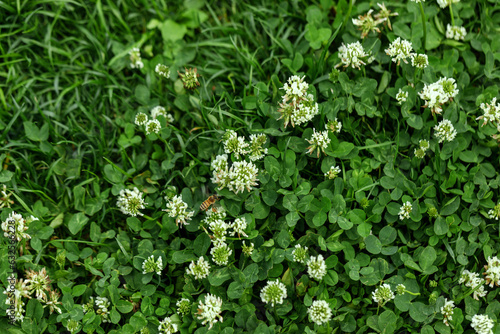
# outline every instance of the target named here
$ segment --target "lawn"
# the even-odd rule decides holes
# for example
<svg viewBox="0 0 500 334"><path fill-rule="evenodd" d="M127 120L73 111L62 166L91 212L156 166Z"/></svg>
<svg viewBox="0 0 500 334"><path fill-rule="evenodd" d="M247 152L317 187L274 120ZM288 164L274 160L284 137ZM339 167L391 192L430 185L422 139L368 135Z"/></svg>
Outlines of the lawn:
<svg viewBox="0 0 500 334"><path fill-rule="evenodd" d="M499 334L500 238L500 85L500 0L488 0L320 1L86 0L0 0L0 165L0 218L3 236L0 242L1 326L6 333L318 333L451 333Z"/></svg>

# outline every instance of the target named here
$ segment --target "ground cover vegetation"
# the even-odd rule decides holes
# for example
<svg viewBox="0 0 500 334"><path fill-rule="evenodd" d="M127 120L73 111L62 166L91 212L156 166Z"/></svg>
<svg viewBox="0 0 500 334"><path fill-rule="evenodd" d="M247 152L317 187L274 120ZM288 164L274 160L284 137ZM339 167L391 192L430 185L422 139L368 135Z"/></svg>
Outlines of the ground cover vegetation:
<svg viewBox="0 0 500 334"><path fill-rule="evenodd" d="M498 0L356 1L183 1L145 0L47 1L0 1L0 47L1 213L0 278L2 282L0 327L8 333L459 333L500 333L499 186L500 106L499 102L500 4Z"/></svg>

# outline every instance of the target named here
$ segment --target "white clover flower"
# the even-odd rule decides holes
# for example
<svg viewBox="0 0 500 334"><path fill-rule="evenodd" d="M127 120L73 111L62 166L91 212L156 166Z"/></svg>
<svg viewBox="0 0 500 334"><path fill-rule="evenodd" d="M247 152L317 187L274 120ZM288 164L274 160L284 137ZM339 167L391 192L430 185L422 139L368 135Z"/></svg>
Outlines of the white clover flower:
<svg viewBox="0 0 500 334"><path fill-rule="evenodd" d="M145 123L145 128L146 134L149 134L154 133L158 134L161 129L161 125L159 121L155 119L151 119L153 120L148 120L146 124Z"/></svg>
<svg viewBox="0 0 500 334"><path fill-rule="evenodd" d="M13 238L19 241L26 239L31 239L30 235L25 232L29 229L28 224L30 221L24 219L21 214L17 214L17 213L13 211L9 215L7 219L3 223L2 221L1 227L4 232L4 237L9 238ZM34 218L37 220L39 219Z"/></svg>
<svg viewBox="0 0 500 334"><path fill-rule="evenodd" d="M213 261L218 265L227 265L228 263L229 258L232 253L232 251L228 246L226 243L222 242L211 248L210 252Z"/></svg>
<svg viewBox="0 0 500 334"><path fill-rule="evenodd" d="M241 235L248 237L244 230L246 229L247 225L246 219L243 217L242 217L234 220L234 222L229 224L229 228L231 228L234 230L229 233L231 236L235 236L233 235L238 234L238 238L242 239L241 238Z"/></svg>
<svg viewBox="0 0 500 334"><path fill-rule="evenodd" d="M158 330L160 334L169 334L176 333L178 330L178 326L172 321L171 317L165 317L164 320L159 323Z"/></svg>
<svg viewBox="0 0 500 334"><path fill-rule="evenodd" d="M140 49L138 48L133 48L129 53L131 64L130 63L131 68L136 68L140 69L143 68L144 65L141 58Z"/></svg>
<svg viewBox="0 0 500 334"><path fill-rule="evenodd" d="M466 29L462 26L452 26L449 24L447 24L446 37L447 39L464 40L467 33Z"/></svg>
<svg viewBox="0 0 500 334"><path fill-rule="evenodd" d="M484 114L483 115L478 117L476 120L483 120L483 122L482 126L486 125L488 122L492 122L492 123L496 122L500 124L500 104L496 104L497 98L495 98L497 97L493 98L489 104L487 103L481 103L480 107L482 110Z"/></svg>
<svg viewBox="0 0 500 334"><path fill-rule="evenodd" d="M182 225L190 225L187 221L192 219L190 218L194 215L194 211L187 211L188 205L183 201L181 196L176 195L166 204L167 208L166 210L162 210L168 212L169 217L175 218L176 224L182 228Z"/></svg>
<svg viewBox="0 0 500 334"><path fill-rule="evenodd" d="M457 3L461 1L459 0L437 0L438 5L442 8L445 8L453 3Z"/></svg>
<svg viewBox="0 0 500 334"><path fill-rule="evenodd" d="M273 281L268 281L266 286L262 289L260 295L262 302L267 304L271 304L272 308L276 304L282 304L284 300L287 296L286 286L278 280Z"/></svg>
<svg viewBox="0 0 500 334"><path fill-rule="evenodd" d="M449 100L453 99L458 93L457 85L454 78L447 78L445 77L440 79L435 83L441 85L442 88L444 93Z"/></svg>
<svg viewBox="0 0 500 334"><path fill-rule="evenodd" d="M133 190L125 189L121 190L118 197L116 205L120 210L123 214L129 215L134 217L138 215L140 216L144 215L138 210L144 209L146 203L142 197L143 193L139 191L135 186Z"/></svg>
<svg viewBox="0 0 500 334"><path fill-rule="evenodd" d="M333 133L340 133L342 127L342 123L336 118L334 120L330 120L325 126L325 129L330 131Z"/></svg>
<svg viewBox="0 0 500 334"><path fill-rule="evenodd" d="M491 219L499 220L500 214L500 201L498 204L494 206L494 208L488 211L488 217Z"/></svg>
<svg viewBox="0 0 500 334"><path fill-rule="evenodd" d="M77 333L81 330L81 326L80 322L76 321L77 320L70 319L67 324L66 327L67 330L71 333Z"/></svg>
<svg viewBox="0 0 500 334"><path fill-rule="evenodd" d="M285 90L285 95L283 98L284 102L291 100L295 104L306 96L309 85L308 83L304 81L305 76L300 77L296 75L291 76L281 89Z"/></svg>
<svg viewBox="0 0 500 334"><path fill-rule="evenodd" d="M322 279L326 274L326 264L322 255L318 255L317 257L311 256L309 260L307 262L308 271L308 275L312 278L317 279L315 280L321 281Z"/></svg>
<svg viewBox="0 0 500 334"><path fill-rule="evenodd" d="M417 158L422 159L425 157L425 151L420 148L416 149L414 150L414 154Z"/></svg>
<svg viewBox="0 0 500 334"><path fill-rule="evenodd" d="M295 105L295 107L290 115L290 121L293 126L302 124L312 120L313 117L319 113L319 108L318 104L314 101L314 97L312 94L308 94L305 98L301 100L299 104Z"/></svg>
<svg viewBox="0 0 500 334"><path fill-rule="evenodd" d="M219 207L215 210L206 210L205 212L206 216L203 220L203 224L204 222L208 227L213 222L215 222L221 220L223 221L226 217L226 211L223 207Z"/></svg>
<svg viewBox="0 0 500 334"><path fill-rule="evenodd" d="M411 57L412 66L422 69L426 68L427 67L429 63L428 60L428 56L425 54L413 54Z"/></svg>
<svg viewBox="0 0 500 334"><path fill-rule="evenodd" d="M157 117L161 115L165 117L168 123L172 123L174 120L173 116L172 115L167 113L165 108L161 106L155 106L151 111L151 116L153 119L157 119Z"/></svg>
<svg viewBox="0 0 500 334"><path fill-rule="evenodd" d="M372 297L375 302L382 306L389 301L395 298L395 296L390 287L388 284L383 284L372 292Z"/></svg>
<svg viewBox="0 0 500 334"><path fill-rule="evenodd" d="M148 122L148 117L145 113L141 112L138 112L135 118L135 124L139 126L144 125Z"/></svg>
<svg viewBox="0 0 500 334"><path fill-rule="evenodd" d="M194 279L200 280L208 276L210 272L210 267L209 262L204 259L203 256L200 256L196 263L192 260L188 268L186 268L186 272L188 275L192 275L196 278Z"/></svg>
<svg viewBox="0 0 500 334"><path fill-rule="evenodd" d="M435 136L438 140L439 144L445 141L451 142L455 138L457 133L455 129L450 121L446 119L443 119L439 124L434 127L435 132Z"/></svg>
<svg viewBox="0 0 500 334"><path fill-rule="evenodd" d="M421 149L425 151L430 148L430 144L428 140L422 139L420 141L419 139L419 144Z"/></svg>
<svg viewBox="0 0 500 334"><path fill-rule="evenodd" d="M326 131L318 131L318 133L314 127L313 129L313 133L310 140L306 139L306 141L310 144L312 145L307 148L308 149L307 153L312 154L317 148L317 156L319 159L320 152L321 150L324 154L325 152L324 151L327 147L330 142L330 138L328 136L328 132Z"/></svg>
<svg viewBox="0 0 500 334"><path fill-rule="evenodd" d="M63 313L58 305L62 305L62 302L59 301L60 293L57 292L53 290L49 290L49 296L48 301L46 301L44 306L42 307L44 308L48 306L49 306L50 315L51 314L56 310L59 314Z"/></svg>
<svg viewBox="0 0 500 334"><path fill-rule="evenodd" d="M478 286L480 286L479 289L475 290L473 294L473 298L479 301L479 297L484 297L488 294L484 287L485 281L484 279L480 278L478 273L474 273L467 271L469 270L463 270L460 278L458 282L460 284L465 283L465 286L474 289Z"/></svg>
<svg viewBox="0 0 500 334"><path fill-rule="evenodd" d="M312 303L312 305L308 308L307 313L308 311L310 321L311 321L320 326L323 324L328 323L331 319L332 315L332 311L329 305L326 301L322 300L317 300Z"/></svg>
<svg viewBox="0 0 500 334"><path fill-rule="evenodd" d="M410 218L410 214L412 211L412 206L411 202L407 201L401 207L400 206L399 217L401 220L408 219Z"/></svg>
<svg viewBox="0 0 500 334"><path fill-rule="evenodd" d="M396 288L396 291L398 295L402 295L404 294L406 290L406 286L403 284L398 284Z"/></svg>
<svg viewBox="0 0 500 334"><path fill-rule="evenodd" d="M231 180L229 176L228 157L226 153L222 155L218 155L215 160L212 161L211 166L213 170L213 176L211 179L212 182L219 185L219 190L224 188L228 186Z"/></svg>
<svg viewBox="0 0 500 334"><path fill-rule="evenodd" d="M233 130L227 130L223 137L223 141L224 149L225 153L229 154L234 153L237 159L240 155L244 155L248 153L247 147L250 145L245 141L245 138L237 135L237 133Z"/></svg>
<svg viewBox="0 0 500 334"><path fill-rule="evenodd" d="M284 118L284 127L286 128L289 122L291 122L292 126L298 125L310 121L313 117L319 113L319 109L318 105L314 100L314 96L311 94L307 94L307 90L309 86L304 80L305 77L292 76L288 79L288 83L284 84L285 95L282 98L282 102L278 105L281 107L277 110L282 114L277 120Z"/></svg>
<svg viewBox="0 0 500 334"><path fill-rule="evenodd" d="M392 16L396 16L400 15L396 12L391 14L391 10L386 9L385 3L379 4L381 3L377 3L377 5L380 9L378 13L373 16L378 20L383 20L384 26L387 25L390 30L392 30L392 28L390 18Z"/></svg>
<svg viewBox="0 0 500 334"><path fill-rule="evenodd" d="M202 325L205 325L208 321L209 325L210 330L217 321L223 322L223 318L220 314L222 311L221 306L222 308L222 301L219 297L209 294L205 295L204 304L200 299L198 307L198 319L202 320Z"/></svg>
<svg viewBox="0 0 500 334"><path fill-rule="evenodd" d="M400 88L396 96L396 99L400 105L407 100L408 96L408 92L404 91Z"/></svg>
<svg viewBox="0 0 500 334"><path fill-rule="evenodd" d="M295 248L292 253L294 262L305 263L305 262L307 255L307 251L308 249L305 245L304 247L299 244L298 243L295 247Z"/></svg>
<svg viewBox="0 0 500 334"><path fill-rule="evenodd" d="M388 49L385 50L386 54L392 57L392 61L399 65L402 59L407 64L407 58L412 56L413 52L412 43L399 37L391 43Z"/></svg>
<svg viewBox="0 0 500 334"><path fill-rule="evenodd" d="M159 275L160 275L163 268L162 259L160 255L156 261L155 262L153 254L150 257L143 261L142 267L143 271L143 274L151 273L152 272L156 272L158 276Z"/></svg>
<svg viewBox="0 0 500 334"><path fill-rule="evenodd" d="M26 289L32 294L34 291L38 300L46 301L47 299L46 291L50 291L50 283L51 281L46 271L45 267L38 271L30 270L26 272L26 279L25 281L26 285Z"/></svg>
<svg viewBox="0 0 500 334"><path fill-rule="evenodd" d="M353 43L347 44L347 47L343 42L340 47L338 56L345 67L360 68L361 65L366 65L362 58L367 58L369 55L364 51L363 47L359 41ZM336 66L337 68L340 64Z"/></svg>
<svg viewBox="0 0 500 334"><path fill-rule="evenodd" d="M479 315L477 314L472 317L471 327L475 330L477 334L493 334L494 321L487 316L489 315Z"/></svg>
<svg viewBox="0 0 500 334"><path fill-rule="evenodd" d="M182 298L176 302L177 309L177 313L181 315L185 315L189 313L191 308L191 302L189 299L185 298Z"/></svg>
<svg viewBox="0 0 500 334"><path fill-rule="evenodd" d="M85 314L94 310L94 300L92 296L91 296L88 303L84 304L82 304L83 314Z"/></svg>
<svg viewBox="0 0 500 334"><path fill-rule="evenodd" d="M3 184L2 187L0 199L0 209L1 209L5 207L10 208L11 204L14 204L14 201L10 199L10 195L11 197L13 193L9 191L7 191L7 188L5 184Z"/></svg>
<svg viewBox="0 0 500 334"><path fill-rule="evenodd" d="M96 310L96 314L101 316L102 321L103 323L108 322L109 322L109 311L110 303L106 297L96 297L95 305L99 308Z"/></svg>
<svg viewBox="0 0 500 334"><path fill-rule="evenodd" d="M157 64L155 68L155 72L161 76L167 78L167 80L170 76L170 69L168 66L161 64Z"/></svg>
<svg viewBox="0 0 500 334"><path fill-rule="evenodd" d="M334 179L340 174L341 170L339 166L331 166L329 171L323 175L329 179Z"/></svg>
<svg viewBox="0 0 500 334"><path fill-rule="evenodd" d="M229 225L222 220L220 219L214 219L216 215L212 215L212 216L206 218L207 221L209 221L208 226L212 233L212 242L216 245L221 244L219 243L224 243L226 239L227 230L229 229Z"/></svg>
<svg viewBox="0 0 500 334"><path fill-rule="evenodd" d="M445 298L445 302L444 306L442 306L440 310L443 316L443 323L447 326L449 326L449 321L453 320L452 319L453 311L455 307L454 302L453 300L449 300Z"/></svg>
<svg viewBox="0 0 500 334"><path fill-rule="evenodd" d="M421 99L425 101L424 107L430 108L433 114L440 114L442 110L441 105L449 101L448 97L445 93L442 86L437 82L429 85L425 84L422 92L418 93Z"/></svg>
<svg viewBox="0 0 500 334"><path fill-rule="evenodd" d="M261 159L268 153L268 149L263 147L267 140L267 136L264 134L259 134L257 135L253 134L251 135L250 136L250 147L249 151L250 151L249 159L252 161L260 160Z"/></svg>
<svg viewBox="0 0 500 334"><path fill-rule="evenodd" d="M231 180L228 185L228 189L236 194L245 190L252 191L252 186L256 186L257 184L258 168L251 162L242 161L238 161L233 163L229 171L228 175Z"/></svg>
<svg viewBox="0 0 500 334"><path fill-rule="evenodd" d="M254 243L250 243L250 244L248 247L245 243L245 241L243 241L242 246L242 252L247 256L251 256L253 252L254 248Z"/></svg>
<svg viewBox="0 0 500 334"><path fill-rule="evenodd" d="M26 285L26 282L21 279L16 279L13 273L12 275L7 278L7 280L11 285L15 280L14 288L14 292L6 290L3 293L8 296L6 298L5 304L10 306L6 311L6 315L10 317L15 321L23 321L25 312L24 307L25 303L22 301L22 297L29 298L31 293Z"/></svg>
<svg viewBox="0 0 500 334"><path fill-rule="evenodd" d="M493 288L495 284L496 287L500 286L500 261L496 256L494 257L489 256L487 260L487 265L485 265L485 269L486 271L482 274L485 275L486 284Z"/></svg>
<svg viewBox="0 0 500 334"><path fill-rule="evenodd" d="M387 17L381 18L375 20L371 15L374 9L370 9L365 15L360 15L359 14L358 19L352 19L353 25L357 26L358 30L362 31L361 37L364 38L371 32L369 31L380 33L380 29L378 27L379 24L387 20Z"/></svg>
<svg viewBox="0 0 500 334"><path fill-rule="evenodd" d="M226 154L222 154L224 155L218 155L215 160L213 160L211 164L211 168L216 170L223 169L227 169L228 167L228 162L227 164L228 155Z"/></svg>

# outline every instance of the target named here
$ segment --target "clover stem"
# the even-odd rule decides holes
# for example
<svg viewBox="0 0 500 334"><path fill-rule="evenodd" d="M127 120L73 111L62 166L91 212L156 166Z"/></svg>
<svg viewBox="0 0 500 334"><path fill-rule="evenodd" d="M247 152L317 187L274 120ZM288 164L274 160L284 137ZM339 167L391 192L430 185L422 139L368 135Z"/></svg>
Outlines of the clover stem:
<svg viewBox="0 0 500 334"><path fill-rule="evenodd" d="M450 2L449 6L450 10L450 14L451 18L452 26L455 26L454 19L454 17L452 7L452 3Z"/></svg>
<svg viewBox="0 0 500 334"><path fill-rule="evenodd" d="M426 19L424 9L422 4L421 2L419 3L421 15L423 27L423 49L426 50ZM453 15L452 17L452 22L453 20ZM450 7L451 9L451 4Z"/></svg>

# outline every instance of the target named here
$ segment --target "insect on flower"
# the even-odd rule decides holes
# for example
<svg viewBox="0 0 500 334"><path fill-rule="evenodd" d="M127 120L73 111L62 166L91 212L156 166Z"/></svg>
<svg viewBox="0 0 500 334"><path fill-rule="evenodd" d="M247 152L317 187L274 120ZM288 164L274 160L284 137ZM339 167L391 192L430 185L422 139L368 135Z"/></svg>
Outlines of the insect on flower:
<svg viewBox="0 0 500 334"><path fill-rule="evenodd" d="M200 206L200 210L204 211L208 210L208 209L211 205L215 204L216 201L220 199L220 196L216 195L210 195ZM215 208L212 208L213 211L215 211Z"/></svg>

